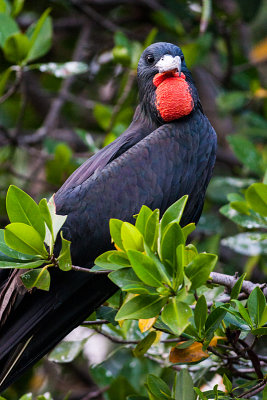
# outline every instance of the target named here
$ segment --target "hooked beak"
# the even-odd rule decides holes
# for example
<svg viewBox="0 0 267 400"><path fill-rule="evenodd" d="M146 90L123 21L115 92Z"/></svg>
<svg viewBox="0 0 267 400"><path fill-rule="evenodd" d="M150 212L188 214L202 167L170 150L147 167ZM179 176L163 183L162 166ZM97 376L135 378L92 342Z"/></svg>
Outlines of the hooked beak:
<svg viewBox="0 0 267 400"><path fill-rule="evenodd" d="M180 77L181 75L181 60L180 56L176 56L174 57L168 54L165 54L155 65L158 69L160 74L161 73L162 73L170 71L177 70L179 74Z"/></svg>

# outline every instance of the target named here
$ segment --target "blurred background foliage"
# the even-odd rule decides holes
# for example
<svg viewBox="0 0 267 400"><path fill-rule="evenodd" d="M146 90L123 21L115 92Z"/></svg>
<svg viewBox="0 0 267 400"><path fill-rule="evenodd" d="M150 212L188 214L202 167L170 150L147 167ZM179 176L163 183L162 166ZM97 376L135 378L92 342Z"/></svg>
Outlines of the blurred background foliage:
<svg viewBox="0 0 267 400"><path fill-rule="evenodd" d="M113 140L125 130L131 121L137 101L136 69L139 57L146 46L155 41L167 41L180 45L196 83L204 110L216 130L218 137L218 155L213 177L208 190L203 214L192 239L199 250L219 253L218 270L229 274L247 272L247 278L257 282L266 282L267 239L262 230L266 223L266 217L244 208L244 192L254 182L267 182L266 170L267 162L267 72L267 2L262 0L205 0L201 1L165 0L56 0L46 1L0 0L0 224L3 228L8 222L5 207L5 197L9 184L16 184L37 200L45 196L50 197L79 165L100 148ZM110 400L125 399L130 387L136 388L139 393L147 373L161 374L167 382L172 373L150 359L133 358L131 350L126 348L119 352L116 347L112 356L98 365L100 358L87 353L62 367L46 360L8 391L6 397L12 400L29 390L37 394L50 389L54 399L62 399L71 388L70 399L106 398ZM138 336L135 322L125 322L118 335L126 334L129 330ZM75 356L81 353L84 341L69 347ZM96 317L106 319L110 317L102 307ZM255 247L255 229L260 236ZM88 370L88 359L95 364ZM102 389L107 387L109 391L103 396ZM95 396L85 395L93 389ZM114 333L118 334L118 328L113 326Z"/></svg>

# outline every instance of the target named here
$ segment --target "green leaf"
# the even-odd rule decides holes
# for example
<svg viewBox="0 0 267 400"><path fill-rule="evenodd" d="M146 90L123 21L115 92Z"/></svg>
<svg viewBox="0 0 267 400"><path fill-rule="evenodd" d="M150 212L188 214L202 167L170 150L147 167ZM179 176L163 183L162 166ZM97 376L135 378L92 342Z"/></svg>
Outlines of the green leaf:
<svg viewBox="0 0 267 400"><path fill-rule="evenodd" d="M1 26L0 35L0 47L4 48L3 47L3 46L7 38L13 34L19 32L19 28L15 20L6 14L2 13L0 13L0 28Z"/></svg>
<svg viewBox="0 0 267 400"><path fill-rule="evenodd" d="M193 244L188 244L184 249L184 263L186 267L198 254L198 252L196 248Z"/></svg>
<svg viewBox="0 0 267 400"><path fill-rule="evenodd" d="M178 374L176 380L174 393L175 391L175 400L194 400L195 398L195 393L193 387L194 386L192 378L190 374L187 370L188 369L182 369Z"/></svg>
<svg viewBox="0 0 267 400"><path fill-rule="evenodd" d="M145 229L144 239L148 246L154 251L156 251L159 231L159 213L160 215L159 209L155 209L152 213L147 220L146 226Z"/></svg>
<svg viewBox="0 0 267 400"><path fill-rule="evenodd" d="M237 299L242 287L244 279L245 279L246 275L246 273L243 273L239 279L238 279L233 288L231 292L231 300L236 299Z"/></svg>
<svg viewBox="0 0 267 400"><path fill-rule="evenodd" d="M45 222L46 225L45 238L44 240L47 245L52 247L54 245L54 241L53 224L52 219L47 202L48 201L44 198L40 200L39 205L39 209L42 217Z"/></svg>
<svg viewBox="0 0 267 400"><path fill-rule="evenodd" d="M26 394L19 398L21 399L18 400L32 400L32 393L28 393Z"/></svg>
<svg viewBox="0 0 267 400"><path fill-rule="evenodd" d="M194 389L199 398L199 400L208 400L208 398L203 394L205 393L201 392L199 388L195 387L194 388Z"/></svg>
<svg viewBox="0 0 267 400"><path fill-rule="evenodd" d="M39 260L27 262L15 262L19 260L13 261L4 261L0 260L0 269L8 268L25 269L30 269L35 268L43 264L47 260Z"/></svg>
<svg viewBox="0 0 267 400"><path fill-rule="evenodd" d="M133 395L136 394L136 391L126 378L126 377L120 375L115 379L113 379L111 384L108 390L107 389L108 399L111 400L125 400L129 395ZM137 399L138 400L138 396Z"/></svg>
<svg viewBox="0 0 267 400"><path fill-rule="evenodd" d="M225 308L222 308L218 307L212 311L209 315L206 321L205 328L205 337L207 341L209 341L213 338L214 334L214 333L219 327L227 311Z"/></svg>
<svg viewBox="0 0 267 400"><path fill-rule="evenodd" d="M227 391L227 393L231 393L232 391L232 384L230 380L229 379L225 373L223 376L223 383Z"/></svg>
<svg viewBox="0 0 267 400"><path fill-rule="evenodd" d="M20 64L26 57L29 51L30 47L30 42L27 36L19 32L17 32L8 37L5 41L3 47L3 51L6 59L11 62L18 64Z"/></svg>
<svg viewBox="0 0 267 400"><path fill-rule="evenodd" d="M259 232L243 232L245 233L240 233L234 236L229 237L222 239L221 244L228 247L232 249L236 252L245 255L250 256L254 256L262 254L267 254L267 243L266 234Z"/></svg>
<svg viewBox="0 0 267 400"><path fill-rule="evenodd" d="M164 233L161 240L160 247L160 255L163 262L167 269L170 276L176 268L176 250L179 245L185 243L185 242L182 230L178 223L179 222L172 222L164 229Z"/></svg>
<svg viewBox="0 0 267 400"><path fill-rule="evenodd" d="M54 199L54 194L50 199L47 204L48 206L52 221L53 232L54 234L54 240L56 240L57 235L67 218L67 216L65 215L60 215L56 214L56 207Z"/></svg>
<svg viewBox="0 0 267 400"><path fill-rule="evenodd" d="M178 289L179 285L183 283L184 277L185 256L185 248L183 244L180 244L176 249L176 262L175 279L174 277L175 283L174 288L177 289Z"/></svg>
<svg viewBox="0 0 267 400"><path fill-rule="evenodd" d="M248 313L248 311L243 305L240 301L236 300L232 300L238 307L239 312L242 317L251 328L253 325L252 321Z"/></svg>
<svg viewBox="0 0 267 400"><path fill-rule="evenodd" d="M25 287L28 289L35 287L42 290L49 291L50 285L50 274L46 267L42 267L44 268L31 269L33 270L28 271L22 275L21 274L21 279Z"/></svg>
<svg viewBox="0 0 267 400"><path fill-rule="evenodd" d="M121 251L116 251L108 257L108 260L113 264L123 267L129 267L131 266L130 262L126 253Z"/></svg>
<svg viewBox="0 0 267 400"><path fill-rule="evenodd" d="M118 286L124 291L137 294L145 294L158 295L157 291L153 288L148 286L141 282L132 269L127 268L123 268L121 269L113 272L109 274L109 278Z"/></svg>
<svg viewBox="0 0 267 400"><path fill-rule="evenodd" d="M61 230L61 233L62 247L58 258L58 262L59 268L64 271L68 271L72 269L72 265L71 254L70 250L71 242L63 238L63 235Z"/></svg>
<svg viewBox="0 0 267 400"><path fill-rule="evenodd" d="M6 85L10 76L12 72L12 68L8 67L4 72L0 74L0 96L2 96L5 90Z"/></svg>
<svg viewBox="0 0 267 400"><path fill-rule="evenodd" d="M228 204L220 208L219 212L237 224L241 226L249 229L256 228L266 228L267 224L267 219L262 217L258 214L251 210L250 215L248 215L242 214L232 208L231 208L230 204Z"/></svg>
<svg viewBox="0 0 267 400"><path fill-rule="evenodd" d="M198 300L194 311L194 321L197 329L199 333L200 334L205 325L207 319L208 313L208 311L206 299L204 295L201 295Z"/></svg>
<svg viewBox="0 0 267 400"><path fill-rule="evenodd" d="M22 10L24 5L24 0L14 0L12 6L11 15L12 17L16 17Z"/></svg>
<svg viewBox="0 0 267 400"><path fill-rule="evenodd" d="M266 336L267 334L267 327L260 327L262 328L252 329L251 332L253 335L262 336Z"/></svg>
<svg viewBox="0 0 267 400"><path fill-rule="evenodd" d="M133 225L127 222L123 222L121 228L121 238L123 245L123 247L126 251L131 250L137 250L142 251L144 250L143 243L143 237L137 228Z"/></svg>
<svg viewBox="0 0 267 400"><path fill-rule="evenodd" d="M47 250L46 250L42 239L37 231L31 226L27 225L23 223L13 223L6 226L5 230L5 234L4 236L6 244L13 249L26 254L35 255L40 255L46 259L48 255Z"/></svg>
<svg viewBox="0 0 267 400"><path fill-rule="evenodd" d="M148 35L147 36L144 43L144 49L151 45L155 40L155 38L158 32L158 29L156 28L152 28Z"/></svg>
<svg viewBox="0 0 267 400"><path fill-rule="evenodd" d="M166 228L169 223L177 222L179 224L187 201L189 196L185 195L173 204L167 209L163 215L162 220L161 218L160 229L161 237L162 237Z"/></svg>
<svg viewBox="0 0 267 400"><path fill-rule="evenodd" d="M39 207L29 195L17 187L13 185L11 185L8 190L6 200L6 207L10 222L15 223L23 223L33 227L39 234L43 241L45 237L45 229L44 220L41 214Z"/></svg>
<svg viewBox="0 0 267 400"><path fill-rule="evenodd" d="M189 223L191 224L187 224L184 228L183 226L182 231L186 242L188 236L196 229L196 227L195 223Z"/></svg>
<svg viewBox="0 0 267 400"><path fill-rule="evenodd" d="M189 265L185 269L185 273L191 282L191 290L195 290L202 285L208 280L210 274L214 268L216 264L217 260L217 256L213 254L201 253L193 259Z"/></svg>
<svg viewBox="0 0 267 400"><path fill-rule="evenodd" d="M109 128L111 120L112 113L112 109L110 106L104 105L100 103L97 103L94 108L93 110L93 114L98 124L103 130L107 130Z"/></svg>
<svg viewBox="0 0 267 400"><path fill-rule="evenodd" d="M1 252L10 258L10 261L13 261L18 262L19 260L24 261L34 260L36 258L27 254L24 254L15 250L14 250L7 246L4 239L4 229L0 229L0 252Z"/></svg>
<svg viewBox="0 0 267 400"><path fill-rule="evenodd" d="M250 215L249 206L248 208L247 202L243 201L232 201L230 204L231 208L233 208L234 209L242 214Z"/></svg>
<svg viewBox="0 0 267 400"><path fill-rule="evenodd" d="M144 237L147 222L152 213L153 213L151 209L144 205L141 208L136 220L135 225L135 226Z"/></svg>
<svg viewBox="0 0 267 400"><path fill-rule="evenodd" d="M110 219L109 223L110 233L113 240L116 245L122 250L124 250L124 249L121 237L121 230L123 222L123 221L116 219Z"/></svg>
<svg viewBox="0 0 267 400"><path fill-rule="evenodd" d="M1 0L0 3L0 13L4 13L8 15L10 14L11 8L8 0Z"/></svg>
<svg viewBox="0 0 267 400"><path fill-rule="evenodd" d="M86 64L82 62L72 61L68 62L62 63L57 63L51 62L46 64L42 64L38 65L38 69L42 72L48 73L58 78L67 78L71 76L85 73L89 70L89 66Z"/></svg>
<svg viewBox="0 0 267 400"><path fill-rule="evenodd" d="M180 336L189 324L189 319L192 315L192 311L187 304L180 301L173 297L169 303L165 306L162 312L161 317L164 323L172 330L175 335Z"/></svg>
<svg viewBox="0 0 267 400"><path fill-rule="evenodd" d="M252 209L264 217L267 217L267 184L261 183L254 183L247 189L245 193L246 199Z"/></svg>
<svg viewBox="0 0 267 400"><path fill-rule="evenodd" d="M52 20L48 15L52 9L48 8L41 16L37 22L33 24L28 28L26 33L30 41L30 50L27 57L26 61L28 62L40 57L46 54L49 50L52 44Z"/></svg>
<svg viewBox="0 0 267 400"><path fill-rule="evenodd" d="M52 351L48 356L48 360L53 362L60 363L69 363L73 361L79 355L83 348L85 343L86 342L88 338L78 341L63 341L58 344Z"/></svg>
<svg viewBox="0 0 267 400"><path fill-rule="evenodd" d="M247 306L250 317L257 327L260 327L260 324L262 316L266 306L266 301L265 297L263 293L259 287L256 287L250 294L247 302Z"/></svg>
<svg viewBox="0 0 267 400"><path fill-rule="evenodd" d="M112 255L116 255L118 252L114 250L110 251L108 251L104 253L97 257L95 261L95 265L106 270L118 270L124 267L120 264L111 262L110 258Z"/></svg>
<svg viewBox="0 0 267 400"><path fill-rule="evenodd" d="M139 342L133 351L134 356L136 357L140 357L144 355L149 349L157 338L157 333L154 331L152 331L144 338Z"/></svg>
<svg viewBox="0 0 267 400"><path fill-rule="evenodd" d="M158 287L163 286L160 273L157 269L157 265L146 255L134 250L128 250L127 254L131 263L132 268L141 281L150 286L154 287Z"/></svg>
<svg viewBox="0 0 267 400"><path fill-rule="evenodd" d="M261 175L263 171L261 154L259 152L251 141L240 135L234 135L226 137L237 158L253 172L254 172L258 175Z"/></svg>
<svg viewBox="0 0 267 400"><path fill-rule="evenodd" d="M158 400L169 400L171 397L171 392L167 384L160 378L154 375L148 373L147 378L147 386L150 393Z"/></svg>
<svg viewBox="0 0 267 400"><path fill-rule="evenodd" d="M116 321L127 319L144 319L151 318L159 314L161 309L166 302L166 298L160 296L142 295L138 295L132 299L127 302L121 307L116 316Z"/></svg>

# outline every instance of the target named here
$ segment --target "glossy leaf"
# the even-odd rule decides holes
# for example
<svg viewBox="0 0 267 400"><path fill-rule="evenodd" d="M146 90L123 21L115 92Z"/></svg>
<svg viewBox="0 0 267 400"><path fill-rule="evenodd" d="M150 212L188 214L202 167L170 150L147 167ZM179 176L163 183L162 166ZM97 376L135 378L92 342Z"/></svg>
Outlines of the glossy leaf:
<svg viewBox="0 0 267 400"><path fill-rule="evenodd" d="M25 262L18 262L18 260L14 261L4 261L0 259L0 269L8 268L25 269L30 269L35 268L41 265L46 261L44 260L40 260Z"/></svg>
<svg viewBox="0 0 267 400"><path fill-rule="evenodd" d="M138 295L132 299L127 302L121 307L116 316L116 320L129 319L144 319L151 318L159 314L161 309L166 302L166 298L160 296L142 295Z"/></svg>
<svg viewBox="0 0 267 400"><path fill-rule="evenodd" d="M70 250L71 242L63 238L63 235L61 230L61 233L62 246L58 259L58 265L60 269L64 271L68 271L72 269L72 263Z"/></svg>
<svg viewBox="0 0 267 400"><path fill-rule="evenodd" d="M45 222L46 226L45 237L44 241L48 246L53 245L54 241L53 224L47 201L44 197L43 199L40 200L39 205L39 209L42 217Z"/></svg>
<svg viewBox="0 0 267 400"><path fill-rule="evenodd" d="M191 376L187 369L182 369L178 374L176 379L175 388L175 400L194 400L195 398L195 393L193 387L193 381Z"/></svg>
<svg viewBox="0 0 267 400"><path fill-rule="evenodd" d="M214 333L219 327L222 321L225 316L227 311L225 309L217 307L217 308L212 311L209 315L206 321L205 328L205 337L207 341L210 341L214 335Z"/></svg>
<svg viewBox="0 0 267 400"><path fill-rule="evenodd" d="M232 384L230 380L229 379L225 373L223 376L223 383L227 391L227 393L231 393L232 389Z"/></svg>
<svg viewBox="0 0 267 400"><path fill-rule="evenodd" d="M147 245L151 247L153 251L155 251L157 247L157 242L159 231L159 218L160 212L159 214L159 209L155 209L152 213L147 220L146 226L145 229L144 239L147 244Z"/></svg>
<svg viewBox="0 0 267 400"><path fill-rule="evenodd" d="M52 221L53 232L54 236L54 241L67 218L67 216L66 215L62 215L56 214L56 207L54 199L54 194L50 199L47 204L48 206Z"/></svg>
<svg viewBox="0 0 267 400"><path fill-rule="evenodd" d="M256 287L250 294L247 302L247 306L250 317L257 327L259 327L261 321L262 315L265 309L266 305L266 301L265 297L263 293L259 287Z"/></svg>
<svg viewBox="0 0 267 400"><path fill-rule="evenodd" d="M154 324L155 323L157 319L154 316L153 318L145 319L139 319L138 326L141 332L143 333L151 329Z"/></svg>
<svg viewBox="0 0 267 400"><path fill-rule="evenodd" d="M161 236L163 236L165 230L168 224L172 222L177 222L179 225L187 200L188 200L188 196L186 195L181 198L169 207L165 212L161 220L160 228Z"/></svg>
<svg viewBox="0 0 267 400"><path fill-rule="evenodd" d="M255 183L249 187L246 191L245 193L246 199L252 209L264 217L267 217L267 184L261 183ZM267 223L266 226L267 228Z"/></svg>
<svg viewBox="0 0 267 400"><path fill-rule="evenodd" d="M30 42L27 36L19 32L17 32L8 37L4 43L3 47L3 51L6 59L11 62L13 63L20 64L26 57L29 51L30 47Z"/></svg>
<svg viewBox="0 0 267 400"><path fill-rule="evenodd" d="M154 331L152 331L144 338L139 342L133 351L134 356L136 357L140 357L144 355L149 349L153 344L157 337L157 333Z"/></svg>
<svg viewBox="0 0 267 400"><path fill-rule="evenodd" d="M249 215L242 214L232 208L231 208L230 204L228 204L220 208L220 212L225 216L237 224L241 226L249 229L256 228L265 228L267 224L267 219L264 219L254 212L251 211Z"/></svg>
<svg viewBox="0 0 267 400"><path fill-rule="evenodd" d="M216 264L218 256L214 255L215 254L202 253L195 257L191 262L185 269L185 273L191 282L191 290L193 290L199 287L205 283L208 279L210 274L214 268Z"/></svg>
<svg viewBox="0 0 267 400"><path fill-rule="evenodd" d="M110 233L113 240L116 245L122 250L124 250L124 249L121 237L121 230L123 222L123 221L116 219L110 219L109 224Z"/></svg>
<svg viewBox="0 0 267 400"><path fill-rule="evenodd" d="M84 339L79 341L63 341L56 346L49 355L48 357L49 361L51 361L57 363L69 363L73 361L80 353L83 350L85 342L87 341L87 338Z"/></svg>
<svg viewBox="0 0 267 400"><path fill-rule="evenodd" d="M115 251L117 252L113 252L108 258L109 261L113 264L123 267L130 267L131 265L129 260L127 254L121 251Z"/></svg>
<svg viewBox="0 0 267 400"><path fill-rule="evenodd" d="M161 240L160 247L160 251L161 259L166 267L171 276L174 269L175 269L176 263L176 250L179 245L185 243L183 233L181 228L177 222L173 222L168 224L168 226L164 229L164 233Z"/></svg>
<svg viewBox="0 0 267 400"><path fill-rule="evenodd" d="M143 236L145 235L145 231L147 222L152 213L152 210L148 207L144 205L141 208L136 220L135 226Z"/></svg>
<svg viewBox="0 0 267 400"><path fill-rule="evenodd" d="M104 253L97 257L95 261L95 265L106 270L114 270L114 271L125 267L124 265L124 267L120 264L111 262L110 258L112 255L116 255L118 252L114 250L110 251L108 251Z"/></svg>
<svg viewBox="0 0 267 400"><path fill-rule="evenodd" d="M242 274L235 284L231 292L231 300L236 299L237 299L242 287L244 279L245 279L246 275L246 273Z"/></svg>
<svg viewBox="0 0 267 400"><path fill-rule="evenodd" d="M187 224L184 228L183 226L182 231L186 242L188 236L196 229L196 227L195 223L189 223L191 224Z"/></svg>
<svg viewBox="0 0 267 400"><path fill-rule="evenodd" d="M128 268L123 268L121 269L113 272L109 274L109 278L118 286L124 291L127 291L131 293L140 294L149 294L158 295L157 291L153 288L144 284L137 276L133 270Z"/></svg>
<svg viewBox="0 0 267 400"><path fill-rule="evenodd" d="M143 251L143 238L138 229L133 225L127 222L123 222L121 228L121 239L123 244L123 248L127 251L128 250L136 250Z"/></svg>
<svg viewBox="0 0 267 400"><path fill-rule="evenodd" d="M192 315L192 311L187 304L177 300L174 296L171 300L164 308L161 315L163 322L179 337L189 324L189 319Z"/></svg>
<svg viewBox="0 0 267 400"><path fill-rule="evenodd" d="M158 287L163 286L161 278L161 275L153 261L146 255L134 250L128 250L127 254L131 263L132 268L141 281L150 286L154 287Z"/></svg>
<svg viewBox="0 0 267 400"><path fill-rule="evenodd" d="M26 60L27 62L32 61L46 54L49 50L51 46L52 42L52 20L48 15L52 9L48 9L44 11L44 12L36 23L33 24L28 28L26 33L30 41L30 50Z"/></svg>
<svg viewBox="0 0 267 400"><path fill-rule="evenodd" d="M254 256L262 254L267 254L267 243L266 234L259 232L243 232L245 233L240 233L234 236L229 237L222 239L221 244L232 249L236 252L245 255L250 256Z"/></svg>
<svg viewBox="0 0 267 400"><path fill-rule="evenodd" d="M8 37L15 33L19 32L19 28L15 20L6 14L1 12L0 15L0 24L1 28L0 43L0 47L4 48L3 47L5 42Z"/></svg>
<svg viewBox="0 0 267 400"><path fill-rule="evenodd" d="M240 135L232 135L227 138L237 158L252 171L258 174L262 171L262 167L261 156L259 152L256 148L251 141Z"/></svg>
<svg viewBox="0 0 267 400"><path fill-rule="evenodd" d="M208 313L208 311L206 299L204 295L200 296L196 304L196 306L194 312L194 321L197 329L200 334L201 332L201 331L204 327L207 319Z"/></svg>
<svg viewBox="0 0 267 400"><path fill-rule="evenodd" d="M4 238L5 232L4 234L4 229L0 229L0 252L2 253L12 260L16 262L21 261L28 261L36 259L33 256L19 252L9 247L5 242Z"/></svg>
<svg viewBox="0 0 267 400"><path fill-rule="evenodd" d="M5 234L4 236L6 244L13 249L26 254L35 255L40 255L45 258L47 258L48 254L43 242L38 232L31 226L27 225L23 223L13 223L6 226L5 230Z"/></svg>
<svg viewBox="0 0 267 400"><path fill-rule="evenodd" d="M150 374L148 375L147 376L147 386L149 391L156 399L161 400L169 400L171 396L171 392L167 384L160 378L154 375Z"/></svg>
<svg viewBox="0 0 267 400"><path fill-rule="evenodd" d="M50 274L48 270L44 267L45 268L39 268L30 270L25 273L20 277L25 287L28 289L35 287L42 290L49 291L50 285Z"/></svg>
<svg viewBox="0 0 267 400"><path fill-rule="evenodd" d="M45 229L44 220L41 214L40 210L38 206L32 198L26 193L17 187L13 185L11 185L8 190L6 200L6 204L7 212L11 223L23 223L33 227L39 234L43 241L45 237Z"/></svg>

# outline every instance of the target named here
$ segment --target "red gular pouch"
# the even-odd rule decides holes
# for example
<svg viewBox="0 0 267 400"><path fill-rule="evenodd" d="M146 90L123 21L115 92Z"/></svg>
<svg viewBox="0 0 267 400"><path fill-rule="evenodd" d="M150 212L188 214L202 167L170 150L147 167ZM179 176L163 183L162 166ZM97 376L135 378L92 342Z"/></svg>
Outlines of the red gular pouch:
<svg viewBox="0 0 267 400"><path fill-rule="evenodd" d="M186 81L186 77L182 72L180 76L177 72L173 71L167 71L169 72L159 73L154 77L153 82L156 87L156 107L161 117L165 122L169 122L187 115L193 110L194 106L193 98L192 97L190 87Z"/></svg>

